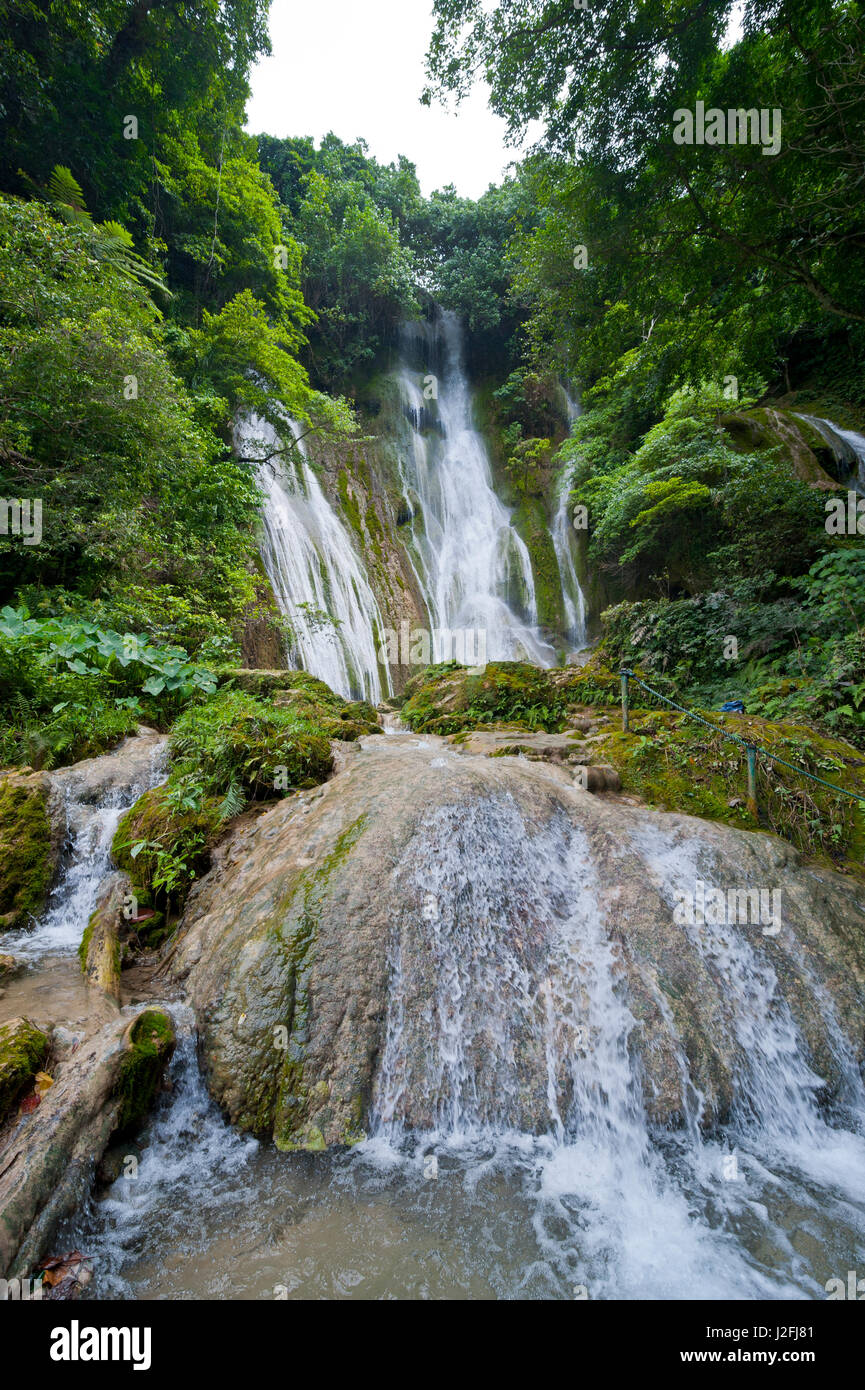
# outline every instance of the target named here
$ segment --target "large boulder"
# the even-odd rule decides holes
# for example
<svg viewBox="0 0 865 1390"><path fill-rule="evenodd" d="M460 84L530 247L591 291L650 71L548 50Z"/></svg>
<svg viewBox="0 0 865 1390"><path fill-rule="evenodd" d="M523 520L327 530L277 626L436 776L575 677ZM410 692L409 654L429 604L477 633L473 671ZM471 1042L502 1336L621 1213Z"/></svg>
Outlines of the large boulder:
<svg viewBox="0 0 865 1390"><path fill-rule="evenodd" d="M161 1008L146 1008L132 1018L117 1015L54 1067L54 1082L35 1109L20 1115L0 1141L0 1277L26 1277L45 1253L58 1223L75 1209L88 1192L93 1172L113 1135L127 1132L144 1116L153 1101L162 1074L172 1054L175 1038L171 1019Z"/></svg>
<svg viewBox="0 0 865 1390"><path fill-rule="evenodd" d="M486 1123L539 1132L564 1124L586 1090L609 1097L620 1084L655 1123L676 1124L693 1115L707 1126L724 1117L771 1068L754 1054L754 1036L783 1051L787 1030L795 1040L796 1062L822 1102L841 1086L845 1067L865 1054L865 907L856 881L803 867L794 848L775 838L587 794L569 767L508 756L484 757L456 752L440 739L399 736L366 741L328 785L282 803L223 842L210 873L193 891L166 970L188 984L210 1090L233 1122L289 1149L351 1144L377 1123L420 1128ZM714 887L733 916L720 924L700 914Z"/></svg>

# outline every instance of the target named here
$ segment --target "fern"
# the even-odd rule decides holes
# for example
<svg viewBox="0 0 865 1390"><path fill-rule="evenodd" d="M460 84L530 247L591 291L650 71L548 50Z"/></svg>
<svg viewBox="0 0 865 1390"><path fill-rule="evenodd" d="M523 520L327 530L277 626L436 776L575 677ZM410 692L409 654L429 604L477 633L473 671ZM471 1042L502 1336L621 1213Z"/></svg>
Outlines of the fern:
<svg viewBox="0 0 865 1390"><path fill-rule="evenodd" d="M66 220L89 224L91 220L82 189L70 170L65 166L56 165L53 169L48 181L47 192L49 200L53 202Z"/></svg>
<svg viewBox="0 0 865 1390"><path fill-rule="evenodd" d="M220 825L235 818L242 812L246 804L246 800L240 787L236 782L232 781L229 786L217 810L217 820Z"/></svg>

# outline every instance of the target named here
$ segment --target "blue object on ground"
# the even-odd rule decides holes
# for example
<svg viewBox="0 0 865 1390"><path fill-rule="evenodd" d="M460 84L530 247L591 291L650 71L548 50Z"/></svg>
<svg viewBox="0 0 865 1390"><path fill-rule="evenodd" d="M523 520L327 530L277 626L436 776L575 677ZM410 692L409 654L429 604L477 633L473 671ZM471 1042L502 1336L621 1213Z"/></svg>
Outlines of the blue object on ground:
<svg viewBox="0 0 865 1390"><path fill-rule="evenodd" d="M720 707L721 712L732 712L744 714L746 709L742 700L733 700L725 703Z"/></svg>

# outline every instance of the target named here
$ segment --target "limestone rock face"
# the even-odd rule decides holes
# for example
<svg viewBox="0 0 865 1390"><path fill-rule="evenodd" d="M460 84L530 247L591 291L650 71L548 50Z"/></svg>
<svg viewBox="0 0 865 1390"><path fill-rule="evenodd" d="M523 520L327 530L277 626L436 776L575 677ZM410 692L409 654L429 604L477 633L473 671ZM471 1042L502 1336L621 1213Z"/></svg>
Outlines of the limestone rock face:
<svg viewBox="0 0 865 1390"><path fill-rule="evenodd" d="M711 1123L752 1102L771 1108L772 1077L795 1065L821 1101L833 1095L865 1053L865 905L861 888L844 877L803 867L792 847L771 836L644 809L614 796L589 795L564 765L459 752L439 738L397 735L360 741L329 784L286 801L229 837L216 852L213 870L193 891L166 971L188 985L210 1089L232 1121L290 1148L347 1144L378 1126L421 1128L489 1125L541 1132L568 1125L587 1095L609 1094L627 1056L627 1099L658 1124Z"/></svg>

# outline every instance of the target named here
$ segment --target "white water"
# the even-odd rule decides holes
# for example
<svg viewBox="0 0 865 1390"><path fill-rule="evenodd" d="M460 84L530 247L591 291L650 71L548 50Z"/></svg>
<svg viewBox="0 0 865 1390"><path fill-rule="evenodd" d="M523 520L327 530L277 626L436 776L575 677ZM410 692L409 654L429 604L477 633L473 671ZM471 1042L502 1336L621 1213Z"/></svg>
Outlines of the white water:
<svg viewBox="0 0 865 1390"><path fill-rule="evenodd" d="M444 311L434 323L419 322L406 325L403 335L403 359L398 375L403 401L413 424L412 450L402 462L404 494L412 512L413 562L434 628L485 632L489 660L528 660L545 667L555 663L555 651L539 631L534 585L528 549L511 524L511 515L493 490L489 458L481 434L474 428L470 387L462 363L462 346L458 317ZM440 429L421 429L425 413L435 413L436 401L424 397L434 376Z"/></svg>
<svg viewBox="0 0 865 1390"><path fill-rule="evenodd" d="M737 929L693 926L687 933L711 974L723 980L728 1015L718 1024L734 1035L745 1058L733 1120L709 1139L699 1133L700 1096L692 1086L689 1122L677 1133L655 1129L645 1118L641 1075L630 1046L635 1027L618 943L609 935L597 871L585 835L561 817L539 832L526 825L516 804L504 795L498 802L452 808L431 815L398 867L397 886L435 908L394 940L385 1048L373 1102L376 1132L351 1153L287 1156L241 1138L225 1126L202 1088L188 1031L174 1067L175 1093L161 1100L137 1180L121 1179L71 1227L67 1238L95 1260L94 1296L265 1298L284 1296L339 1298L571 1298L584 1287L590 1299L820 1299L827 1281L865 1261L865 1106L857 1077L846 1120L819 1112L805 1046L780 996L771 960ZM700 878L713 882L709 848L647 820L627 843L643 859L646 877L670 899ZM546 1062L546 1133L533 1137L513 1124L522 1105L519 1039L538 1047ZM399 1119L408 1093L428 1098L434 1119L426 1130L405 1132ZM545 929L546 956L532 936L536 922Z"/></svg>
<svg viewBox="0 0 865 1390"><path fill-rule="evenodd" d="M559 570L565 609L566 626L565 635L575 651L585 647L587 639L587 606L576 569L576 546L569 504L570 485L566 469L559 480L559 494L551 532ZM563 385L562 389L571 428L581 413L579 402L573 399Z"/></svg>
<svg viewBox="0 0 865 1390"><path fill-rule="evenodd" d="M289 422L298 456L284 450L283 442L271 423L255 415L239 422L235 441L245 457L259 458L258 477L264 493L262 558L276 598L293 634L289 656L294 665L310 672L346 698L364 698L378 704L383 694L378 654L383 626L379 609L347 529L331 507L307 459L297 426ZM389 674L385 676L388 694L392 691Z"/></svg>
<svg viewBox="0 0 865 1390"><path fill-rule="evenodd" d="M46 956L71 955L77 950L95 905L100 884L111 869L110 848L117 827L123 815L144 792L164 781L165 740L154 743L148 767L131 782L109 775L112 765L122 766L123 748L104 755L99 761L109 774L104 787L96 800L91 800L92 791L76 777L74 769L62 769L52 775L63 797L66 832L66 843L59 879L51 893L46 912L34 928L8 933L3 937L3 947L21 961L36 962Z"/></svg>
<svg viewBox="0 0 865 1390"><path fill-rule="evenodd" d="M836 461L843 468L841 481L851 483L854 489L865 496L865 436L852 430L847 430L828 420L803 413L797 413L798 417L815 427L833 451Z"/></svg>

